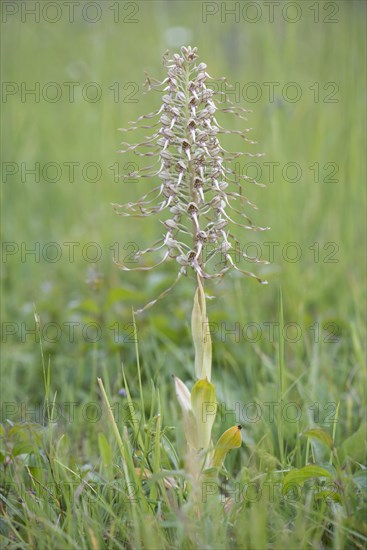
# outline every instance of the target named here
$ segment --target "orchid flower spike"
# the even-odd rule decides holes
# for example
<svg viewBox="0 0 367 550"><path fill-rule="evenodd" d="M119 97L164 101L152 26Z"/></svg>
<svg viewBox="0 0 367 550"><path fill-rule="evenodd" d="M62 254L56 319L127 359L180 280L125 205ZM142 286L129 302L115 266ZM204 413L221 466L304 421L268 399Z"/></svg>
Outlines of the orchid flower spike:
<svg viewBox="0 0 367 550"><path fill-rule="evenodd" d="M263 155L246 151L230 152L224 149L219 140L220 135L226 134L235 135L251 145L257 143L247 138L248 128L242 131L226 129L217 120L222 114L229 116L234 115L242 119L246 110L233 104L222 91L217 91L219 79L214 79L206 72L206 63L198 63L197 48L181 47L180 54L176 53L170 58L163 58L167 76L161 81L148 78L148 89L161 93L162 103L158 111L139 117L126 132L141 128L154 130L152 134L139 143L133 144L126 143L122 153L132 152L140 158L152 157L156 160L149 166L134 172L135 178L158 178L161 182L135 202L112 205L119 215L143 218L157 214L164 230L161 238L150 247L136 253L136 260L141 260L145 255L154 254L158 260L130 267L120 262L115 262L123 271L150 270L169 261L175 261L178 265L178 274L172 285L144 308L150 307L169 292L183 275L193 271L201 280L222 278L229 270L236 270L263 283L267 283L252 272L239 267L240 262L259 263L263 260L247 256L239 247L240 239L233 233L233 227L261 232L269 227L256 227L243 208L244 204L251 208L257 208L245 196L244 184L263 185L247 176L237 175L232 162L242 156L258 157ZM152 119L151 125L141 124L146 119Z"/></svg>

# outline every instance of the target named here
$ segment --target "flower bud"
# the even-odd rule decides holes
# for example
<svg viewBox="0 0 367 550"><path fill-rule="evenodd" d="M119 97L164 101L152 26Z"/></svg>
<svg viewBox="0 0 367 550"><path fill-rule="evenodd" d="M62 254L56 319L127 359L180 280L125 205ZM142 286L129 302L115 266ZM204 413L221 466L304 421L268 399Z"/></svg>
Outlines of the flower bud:
<svg viewBox="0 0 367 550"><path fill-rule="evenodd" d="M239 424L238 426L234 426L225 431L219 439L215 447L214 451L213 466L216 468L221 468L226 456L230 450L240 447L242 443L241 432L242 427Z"/></svg>

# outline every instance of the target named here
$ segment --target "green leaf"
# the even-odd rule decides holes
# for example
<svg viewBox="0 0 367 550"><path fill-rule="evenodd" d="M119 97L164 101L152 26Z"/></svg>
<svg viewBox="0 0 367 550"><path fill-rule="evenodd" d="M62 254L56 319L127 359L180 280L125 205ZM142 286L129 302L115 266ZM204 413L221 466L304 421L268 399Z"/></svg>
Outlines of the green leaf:
<svg viewBox="0 0 367 550"><path fill-rule="evenodd" d="M210 468L206 468L203 472L203 476L206 478L217 478L218 474L218 469L214 467L208 467Z"/></svg>
<svg viewBox="0 0 367 550"><path fill-rule="evenodd" d="M193 449L198 449L198 436L197 423L191 407L191 396L189 391L185 384L177 377L174 377L176 395L182 410L183 418L184 429L186 440L189 446Z"/></svg>
<svg viewBox="0 0 367 550"><path fill-rule="evenodd" d="M366 421L363 421L357 431L345 440L342 444L338 452L342 461L349 457L357 462L363 463L366 459L366 429L367 425Z"/></svg>
<svg viewBox="0 0 367 550"><path fill-rule="evenodd" d="M340 503L341 502L341 498L339 494L335 491L327 490L320 490L322 491L315 492L314 496L315 500L324 501L331 500L335 502Z"/></svg>
<svg viewBox="0 0 367 550"><path fill-rule="evenodd" d="M22 441L30 440L34 441L40 444L42 443L42 438L46 430L42 425L33 423L17 423L9 429L8 434L9 440L24 440Z"/></svg>
<svg viewBox="0 0 367 550"><path fill-rule="evenodd" d="M195 294L194 301L194 305L192 313L191 322L191 327L192 335L195 351L195 370L197 378L202 378L203 351L204 344L203 339L203 319L201 306L200 299L200 290L198 286Z"/></svg>
<svg viewBox="0 0 367 550"><path fill-rule="evenodd" d="M35 447L32 443L28 442L21 442L15 444L12 450L12 455L13 457L18 456L24 454L29 454L35 451Z"/></svg>
<svg viewBox="0 0 367 550"><path fill-rule="evenodd" d="M203 325L203 342L204 340L203 349L203 362L202 375L207 377L209 381L211 378L212 356L212 344L211 337L209 329L209 324L207 316Z"/></svg>
<svg viewBox="0 0 367 550"><path fill-rule="evenodd" d="M365 469L359 471L352 476L353 482L357 485L359 489L364 490L362 491L367 492L367 469Z"/></svg>
<svg viewBox="0 0 367 550"><path fill-rule="evenodd" d="M196 418L198 438L198 449L207 449L210 445L212 428L214 423L217 409L217 405L215 395L215 389L213 384L211 384L206 378L197 381L194 386L191 393L191 405L194 416Z"/></svg>
<svg viewBox="0 0 367 550"><path fill-rule="evenodd" d="M301 435L307 436L313 439L317 440L321 442L330 449L334 448L333 447L333 442L332 438L328 432L320 428L312 428L307 430Z"/></svg>
<svg viewBox="0 0 367 550"><path fill-rule="evenodd" d="M206 315L206 304L205 293L199 277L197 279L197 288L194 299L194 305L191 320L191 328L195 351L195 371L197 378L202 379L207 378L210 382L211 376L212 354L212 346L210 333L208 329L209 325L207 316Z"/></svg>
<svg viewBox="0 0 367 550"><path fill-rule="evenodd" d="M108 466L111 464L112 454L110 446L104 434L99 432L98 437L98 445L100 454L105 465Z"/></svg>
<svg viewBox="0 0 367 550"><path fill-rule="evenodd" d="M233 426L224 432L218 441L215 447L213 463L214 468L221 468L226 456L230 450L240 447L242 443L241 430L241 426Z"/></svg>
<svg viewBox="0 0 367 550"><path fill-rule="evenodd" d="M28 466L28 468L31 474L37 481L42 482L44 481L45 476L45 472L43 468L31 466Z"/></svg>
<svg viewBox="0 0 367 550"><path fill-rule="evenodd" d="M283 480L282 487L282 491L284 495L289 485L295 484L302 487L306 481L313 478L324 477L330 478L331 476L330 472L324 468L316 465L308 465L300 469L294 469L287 473Z"/></svg>

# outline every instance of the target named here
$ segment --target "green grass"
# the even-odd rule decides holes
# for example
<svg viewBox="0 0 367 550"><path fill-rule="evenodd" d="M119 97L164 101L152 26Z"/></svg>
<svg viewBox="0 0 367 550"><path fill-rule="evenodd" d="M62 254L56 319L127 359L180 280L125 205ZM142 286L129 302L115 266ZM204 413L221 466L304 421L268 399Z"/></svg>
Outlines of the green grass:
<svg viewBox="0 0 367 550"><path fill-rule="evenodd" d="M301 548L363 548L366 544L365 372L363 367L365 322L365 129L365 3L337 2L339 23L313 22L312 2L302 1L302 20L291 25L279 17L269 24L263 2L260 22L221 22L219 14L202 23L202 2L139 2L138 23L114 23L106 1L101 21L91 25L79 18L71 25L64 16L55 24L10 18L2 32L2 81L34 83L97 82L103 91L100 102L89 103L79 96L71 104L64 95L58 103L21 101L19 93L3 101L2 161L27 165L55 162L64 167L60 181L52 183L43 177L36 183L30 174L23 183L20 172L3 180L3 241L31 247L40 242L41 261L16 253L2 260L2 363L1 536L5 548L241 548L256 549ZM207 485L195 495L184 459L184 435L170 375L175 374L190 385L195 367L189 324L194 291L193 280L184 279L165 299L136 319L138 344L135 340L132 312L158 295L174 277L176 267L139 275L119 272L112 262L113 249L127 255L126 242L145 247L159 234L159 224L150 220L128 222L112 213L111 203L137 198L150 184L114 182L114 163L122 174L135 159L117 154L122 136L116 129L159 106L159 95L141 95L144 71L162 77L161 56L168 47L167 28L186 27L211 75L225 75L231 83L260 82L263 97L254 104L241 97L241 105L253 110L247 123L265 156L261 161L263 183L269 180L266 162L280 163L266 189L249 186L248 197L259 206L255 222L272 227L269 233L243 233L243 243L257 243L268 259L270 242L277 243L272 263L255 271L269 280L268 287L234 275L207 291L217 297L208 303L208 316L213 325L213 374L220 410L214 428L216 438L234 422L243 424L244 444L228 456L221 491ZM331 477L314 476L294 495L281 493L287 472L313 464L327 469ZM129 82L138 83L137 103L114 102L111 86L118 81L124 97L134 89L122 87ZM80 170L88 161L100 164L102 175L97 183L85 181ZM55 264L42 257L46 243L59 242L63 256ZM88 262L81 252L84 244L95 242L103 253L98 263ZM302 99L292 104L280 92L288 82L299 83ZM292 161L303 169L298 182L289 182L281 170ZM282 252L288 243L297 243L302 255L298 262L287 261ZM24 335L24 328L35 329L34 308L40 317L40 329L49 328L40 341L36 334ZM273 103L269 103L263 82L278 82ZM96 379L101 378L114 414L114 425ZM338 84L337 103L323 101L335 88L323 88L331 82ZM100 339L90 342L95 335L84 330L91 322L101 327ZM66 163L77 162L74 183L69 181ZM74 261L69 261L67 243L77 242ZM327 181L327 174L334 168L337 164L336 182ZM231 412L238 406L245 409L245 419ZM71 322L76 323L74 340L67 336ZM315 83L319 83L320 101L314 102ZM319 182L314 175L316 162L320 166ZM306 436L310 427L324 430ZM282 338L281 325L289 329Z"/></svg>

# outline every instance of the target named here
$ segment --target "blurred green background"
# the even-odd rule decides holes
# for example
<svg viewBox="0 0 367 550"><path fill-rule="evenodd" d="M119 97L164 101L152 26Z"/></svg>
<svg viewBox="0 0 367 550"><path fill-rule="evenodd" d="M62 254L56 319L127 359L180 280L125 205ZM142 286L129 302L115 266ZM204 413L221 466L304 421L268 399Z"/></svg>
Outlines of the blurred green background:
<svg viewBox="0 0 367 550"><path fill-rule="evenodd" d="M72 394L79 399L96 392L95 374L108 373L115 392L121 385L119 365L122 359L132 380L136 378L135 347L131 340L131 308L140 308L170 284L176 272L176 265L164 266L151 273L125 274L112 264L113 249L125 255L132 250L122 248L131 241L144 248L161 235L158 220L129 220L114 215L110 203L138 198L156 182L124 182L114 175L126 173L136 157L116 153L124 136L117 129L160 106L158 93L143 95L144 72L163 78L162 56L167 49L174 53L184 44L196 45L212 76L224 76L240 90L239 105L253 110L244 124L253 128L251 137L258 140L257 150L267 154L258 162L266 189L248 185L247 196L260 207L254 221L272 228L266 233L242 232L241 243L257 242L265 259L269 256L267 242L277 243L273 262L254 271L269 280L268 287L234 274L207 291L217 297L209 303L209 317L219 327L214 336L214 378L221 381L222 392L242 390L242 398L261 397L261 388L276 381L276 339L271 338L266 323L278 322L278 292L282 288L286 323L297 323L303 335L296 343L291 329L286 340L286 366L290 383L296 380L308 381L308 398L340 400L357 409L353 424L360 416L359 364L363 331L365 243L365 77L365 2L313 2L279 3L272 22L265 2L257 2L256 12L244 2L151 1L127 2L79 2L71 23L67 7L61 6L61 18L51 5L37 20L23 10L34 2L8 2L2 36L3 116L3 240L16 246L2 258L3 321L17 325L5 325L3 375L8 399L39 401L43 394L39 348L32 334L24 336L24 328L34 328L34 303L43 325L54 322L63 328L62 338L51 327L43 346L51 362L53 388L61 399ZM165 380L170 394L169 376L173 371L191 379L193 355L188 321L192 305L193 281L184 278L171 294L138 318L139 345L142 351L144 379ZM259 323L262 338L254 342L224 334L222 322L229 331L236 324ZM80 328L91 322L102 325L102 337L92 344ZM103 253L99 262L87 261L81 252L84 245L94 242ZM282 251L292 241L302 250L299 261L287 261ZM55 254L46 244L58 242L63 253L59 261L48 261L42 255ZM39 162L40 181L23 173ZM69 340L65 323L76 322L75 342ZM40 261L21 250L40 246ZM101 167L98 175L91 167L86 177L82 167L91 162ZM76 243L74 261L70 262L66 243ZM292 162L302 169L298 177L284 166ZM23 94L39 82L39 97ZM239 130L241 121L234 118L226 121L227 126ZM295 88L288 83L296 83L302 97L293 102ZM270 101L268 83L275 83L274 100ZM277 163L272 181L267 163ZM50 101L58 89L63 90L59 101ZM315 325L320 326L319 343L315 344ZM47 163L56 163L62 174L57 174ZM226 7L238 9L236 16L226 13ZM235 140L228 140L234 151L241 145ZM70 176L71 162L75 168L74 182ZM261 90L260 98L253 100L256 89ZM253 171L242 161L241 170ZM74 101L69 100L69 90L74 90ZM332 332L336 332L336 341L329 342ZM93 101L96 88L101 95Z"/></svg>

